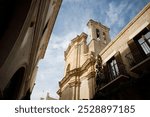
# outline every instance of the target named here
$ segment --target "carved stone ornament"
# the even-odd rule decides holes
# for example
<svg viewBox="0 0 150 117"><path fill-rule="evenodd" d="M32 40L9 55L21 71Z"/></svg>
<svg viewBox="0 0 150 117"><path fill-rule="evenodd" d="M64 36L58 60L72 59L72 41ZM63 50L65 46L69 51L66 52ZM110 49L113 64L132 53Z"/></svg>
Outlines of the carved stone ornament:
<svg viewBox="0 0 150 117"><path fill-rule="evenodd" d="M100 87L100 86L105 78L104 75L102 65L102 59L100 55L97 55L96 64L96 82L97 88Z"/></svg>

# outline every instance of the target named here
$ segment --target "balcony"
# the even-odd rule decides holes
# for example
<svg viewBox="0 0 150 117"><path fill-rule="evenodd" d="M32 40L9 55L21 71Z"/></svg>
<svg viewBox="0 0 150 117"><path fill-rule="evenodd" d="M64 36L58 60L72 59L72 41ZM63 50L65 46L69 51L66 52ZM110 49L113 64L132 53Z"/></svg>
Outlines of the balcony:
<svg viewBox="0 0 150 117"><path fill-rule="evenodd" d="M129 77L125 75L120 74L120 75L106 84L101 88L98 90L103 92L104 91L108 91L117 87L123 82L126 82L127 81Z"/></svg>
<svg viewBox="0 0 150 117"><path fill-rule="evenodd" d="M130 50L130 53L129 53L125 56L127 59L130 65L130 71L131 71L140 75L144 72L150 72L149 69L150 71L150 30L147 28L144 29L132 39L127 42Z"/></svg>
<svg viewBox="0 0 150 117"><path fill-rule="evenodd" d="M122 63L117 63L118 69L115 70L117 71L113 71L113 70L109 68L110 69L107 69L103 70L108 72L104 72L104 76L105 78L103 81L102 79L99 85L101 86L97 86L96 92L108 92L114 89L120 85L122 83L123 83L128 80L129 76L128 78L127 73L125 69L125 65Z"/></svg>
<svg viewBox="0 0 150 117"><path fill-rule="evenodd" d="M140 74L144 71L149 71L150 69L150 56L145 56L147 57L143 56L142 57L142 53L140 56L137 54L139 56L133 56L131 52L129 53L125 56L128 61L128 62L130 66L130 71L134 72L135 73ZM136 55L136 50L134 54L135 55ZM141 59L138 59L139 58Z"/></svg>

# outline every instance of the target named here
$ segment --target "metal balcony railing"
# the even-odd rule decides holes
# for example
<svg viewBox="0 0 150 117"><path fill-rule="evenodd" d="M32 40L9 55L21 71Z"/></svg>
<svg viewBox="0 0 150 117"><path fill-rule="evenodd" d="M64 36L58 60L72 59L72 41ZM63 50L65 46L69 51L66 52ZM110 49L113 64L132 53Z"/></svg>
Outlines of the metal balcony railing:
<svg viewBox="0 0 150 117"><path fill-rule="evenodd" d="M117 82L119 78L121 82L121 79L127 77L127 73L125 69L125 65L123 63L119 63L118 61L117 66L116 72L115 70L110 68L109 66L106 73L105 71L104 73L104 69L102 70L103 72L101 72L101 73L98 78L98 75L95 76L97 76L96 79L96 83L97 85L96 90L98 90L108 84L110 84L111 81L113 84L113 80L115 82L117 78Z"/></svg>
<svg viewBox="0 0 150 117"><path fill-rule="evenodd" d="M150 56L148 55L139 54L139 52L138 51L134 51L134 53L129 53L125 56L130 66L130 71L134 72L135 73L141 74L143 71L147 71L148 70L149 72L150 66Z"/></svg>

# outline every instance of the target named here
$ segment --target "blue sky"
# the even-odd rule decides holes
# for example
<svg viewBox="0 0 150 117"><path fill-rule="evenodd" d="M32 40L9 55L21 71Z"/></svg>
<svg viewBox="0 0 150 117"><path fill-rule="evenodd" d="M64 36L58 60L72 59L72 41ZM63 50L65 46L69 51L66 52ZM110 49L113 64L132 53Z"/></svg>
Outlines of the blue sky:
<svg viewBox="0 0 150 117"><path fill-rule="evenodd" d="M112 40L130 20L147 4L150 0L63 0L55 25L53 31L44 59L39 62L39 69L37 75L36 82L31 99L40 99L40 97L46 97L46 93L49 92L51 97L58 98L58 96L56 92L59 88L58 82L63 78L64 68L64 52L68 45L70 41L71 40L78 35L79 35L83 32L88 33L87 22L91 19L98 21L110 28L110 36Z"/></svg>

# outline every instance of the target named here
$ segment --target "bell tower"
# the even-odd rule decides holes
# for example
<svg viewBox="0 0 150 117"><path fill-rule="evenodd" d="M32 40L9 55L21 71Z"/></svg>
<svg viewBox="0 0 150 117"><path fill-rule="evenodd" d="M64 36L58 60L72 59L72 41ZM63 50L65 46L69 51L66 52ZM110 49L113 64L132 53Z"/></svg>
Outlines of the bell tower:
<svg viewBox="0 0 150 117"><path fill-rule="evenodd" d="M91 19L90 19L88 23L87 24L87 25L89 29L89 34L90 40L89 47L89 51L91 51L95 53L95 55L99 54L99 52L103 50L108 44L110 41L109 31L110 29L102 24Z"/></svg>

